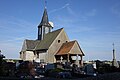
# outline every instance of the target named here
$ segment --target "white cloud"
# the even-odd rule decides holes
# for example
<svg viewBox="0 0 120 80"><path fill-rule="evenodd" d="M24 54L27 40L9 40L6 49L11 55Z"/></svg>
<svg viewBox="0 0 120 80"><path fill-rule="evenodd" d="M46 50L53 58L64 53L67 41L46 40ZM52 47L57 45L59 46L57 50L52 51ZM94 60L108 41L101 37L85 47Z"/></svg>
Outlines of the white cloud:
<svg viewBox="0 0 120 80"><path fill-rule="evenodd" d="M66 8L71 4L68 3L63 6L59 8L55 9L54 9L49 12L50 14L61 10Z"/></svg>
<svg viewBox="0 0 120 80"><path fill-rule="evenodd" d="M51 10L49 13L51 14L52 13L60 11L64 9L66 9L67 12L73 16L76 17L76 14L70 6L69 2L68 4L67 2L65 5L59 8Z"/></svg>
<svg viewBox="0 0 120 80"><path fill-rule="evenodd" d="M72 11L74 10L69 6L67 8L68 13L75 17L78 17L75 12L76 11Z"/></svg>
<svg viewBox="0 0 120 80"><path fill-rule="evenodd" d="M71 4L68 3L64 5L61 9L63 9L69 6Z"/></svg>

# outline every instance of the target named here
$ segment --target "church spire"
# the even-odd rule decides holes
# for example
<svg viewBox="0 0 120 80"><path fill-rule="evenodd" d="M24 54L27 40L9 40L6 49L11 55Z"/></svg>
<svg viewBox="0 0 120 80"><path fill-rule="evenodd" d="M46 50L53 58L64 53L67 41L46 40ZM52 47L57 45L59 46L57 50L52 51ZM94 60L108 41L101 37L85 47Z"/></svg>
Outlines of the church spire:
<svg viewBox="0 0 120 80"><path fill-rule="evenodd" d="M49 24L49 21L47 12L47 8L45 7L44 11L41 22L38 26L38 27L43 26L53 27Z"/></svg>
<svg viewBox="0 0 120 80"><path fill-rule="evenodd" d="M53 27L49 24L48 14L47 13L47 9L46 4L47 6L47 2L48 1L44 0L44 11L41 22L38 26L38 27L43 26Z"/></svg>
<svg viewBox="0 0 120 80"><path fill-rule="evenodd" d="M44 7L44 11L41 22L40 23L38 26L38 40L43 40L44 38L44 34L46 34L52 31L50 30L53 28L49 22L47 11L46 4L46 0L45 0Z"/></svg>

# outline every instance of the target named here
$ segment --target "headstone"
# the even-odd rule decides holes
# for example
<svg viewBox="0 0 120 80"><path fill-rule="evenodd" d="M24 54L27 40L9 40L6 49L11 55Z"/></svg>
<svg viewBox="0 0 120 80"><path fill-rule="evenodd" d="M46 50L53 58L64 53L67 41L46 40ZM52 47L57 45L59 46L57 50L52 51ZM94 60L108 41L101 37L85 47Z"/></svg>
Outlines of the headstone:
<svg viewBox="0 0 120 80"><path fill-rule="evenodd" d="M48 64L46 65L45 66L45 70L51 69L55 69L55 68L54 64Z"/></svg>
<svg viewBox="0 0 120 80"><path fill-rule="evenodd" d="M80 65L78 57L79 57L77 53L75 64L79 67Z"/></svg>
<svg viewBox="0 0 120 80"><path fill-rule="evenodd" d="M95 71L93 64L87 64L86 66L85 64L84 71L85 71L87 75L94 75Z"/></svg>
<svg viewBox="0 0 120 80"><path fill-rule="evenodd" d="M63 58L61 55L60 59L62 64L63 60L62 62Z"/></svg>

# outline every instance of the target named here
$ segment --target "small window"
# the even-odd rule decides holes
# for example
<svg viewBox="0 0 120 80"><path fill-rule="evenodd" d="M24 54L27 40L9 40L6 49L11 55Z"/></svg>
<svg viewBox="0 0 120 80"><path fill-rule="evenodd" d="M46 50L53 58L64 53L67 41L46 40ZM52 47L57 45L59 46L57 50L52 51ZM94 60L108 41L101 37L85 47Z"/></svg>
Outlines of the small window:
<svg viewBox="0 0 120 80"><path fill-rule="evenodd" d="M68 42L67 40L66 43Z"/></svg>
<svg viewBox="0 0 120 80"><path fill-rule="evenodd" d="M58 43L60 43L60 40L58 40Z"/></svg>

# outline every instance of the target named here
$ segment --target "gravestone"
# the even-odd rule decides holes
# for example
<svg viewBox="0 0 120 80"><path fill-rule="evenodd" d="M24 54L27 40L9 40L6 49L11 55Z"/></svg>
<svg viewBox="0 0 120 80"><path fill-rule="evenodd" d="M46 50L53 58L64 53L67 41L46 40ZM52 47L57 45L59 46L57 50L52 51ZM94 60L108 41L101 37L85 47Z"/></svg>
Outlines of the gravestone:
<svg viewBox="0 0 120 80"><path fill-rule="evenodd" d="M46 65L45 66L45 70L51 69L55 69L55 68L54 64L48 64Z"/></svg>
<svg viewBox="0 0 120 80"><path fill-rule="evenodd" d="M84 71L85 71L87 75L95 75L95 70L93 64L87 64L86 66L85 64Z"/></svg>

